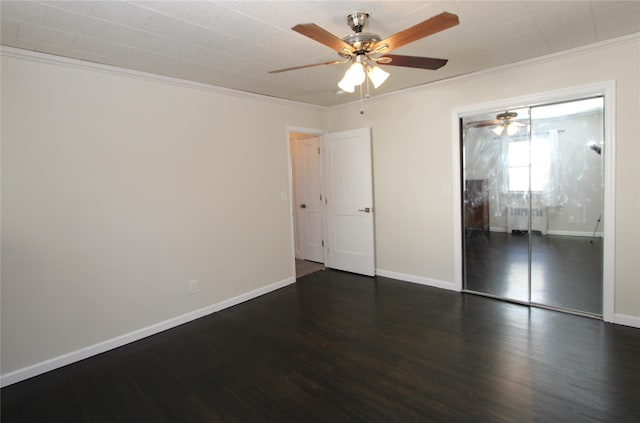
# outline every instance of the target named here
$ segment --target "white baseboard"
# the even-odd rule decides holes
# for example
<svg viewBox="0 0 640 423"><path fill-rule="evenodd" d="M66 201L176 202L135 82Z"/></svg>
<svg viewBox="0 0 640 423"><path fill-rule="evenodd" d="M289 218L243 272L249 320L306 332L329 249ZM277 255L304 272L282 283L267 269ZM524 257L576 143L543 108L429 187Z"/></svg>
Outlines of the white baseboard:
<svg viewBox="0 0 640 423"><path fill-rule="evenodd" d="M614 314L614 316L613 323L637 328L640 328L640 317L638 316L633 316L618 314Z"/></svg>
<svg viewBox="0 0 640 423"><path fill-rule="evenodd" d="M4 387L44 373L79 361L147 337L208 315L258 297L294 283L296 277L291 277L220 302L181 315L122 335L51 359L20 369L8 373L0 376L0 387Z"/></svg>
<svg viewBox="0 0 640 423"><path fill-rule="evenodd" d="M386 277L403 281L415 283L448 290L459 291L455 286L453 282L449 282L427 278L419 276L405 274L396 272L388 271L381 269L376 269L376 275Z"/></svg>
<svg viewBox="0 0 640 423"><path fill-rule="evenodd" d="M0 387L4 387L90 357L147 337L208 315L253 299L289 285L295 282L295 278L291 277L286 279L211 305L122 335L30 366L0 376ZM377 269L376 274L381 276L403 281L420 284L443 289L458 291L453 283L412 275ZM640 317L619 314L615 314L613 323L633 327L640 328Z"/></svg>
<svg viewBox="0 0 640 423"><path fill-rule="evenodd" d="M553 230L549 229L547 232L548 235L571 236L582 237L592 237L594 236L593 232L574 231L560 230ZM504 233L507 232L506 228L500 227L489 227L490 232L500 232ZM596 238L602 238L604 234L601 232L596 232L595 235Z"/></svg>
<svg viewBox="0 0 640 423"><path fill-rule="evenodd" d="M548 230L548 234L551 235L569 236L582 237L589 237L589 238L594 236L593 232L574 231L558 230ZM602 232L597 232L596 234L595 232L595 237L600 238L604 237Z"/></svg>
<svg viewBox="0 0 640 423"><path fill-rule="evenodd" d="M377 275L403 281L409 282L455 291L459 291L454 285L453 283L431 279L418 276L383 270L384 269L376 269L376 275ZM622 325L638 328L640 328L640 316L634 316L619 314L614 314L612 323Z"/></svg>

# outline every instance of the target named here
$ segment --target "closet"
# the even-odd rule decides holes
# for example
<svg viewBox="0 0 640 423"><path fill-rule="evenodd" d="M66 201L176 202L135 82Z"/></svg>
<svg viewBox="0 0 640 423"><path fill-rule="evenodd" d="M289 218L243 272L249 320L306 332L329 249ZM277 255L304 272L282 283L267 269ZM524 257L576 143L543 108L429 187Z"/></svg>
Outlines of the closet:
<svg viewBox="0 0 640 423"><path fill-rule="evenodd" d="M595 316L602 316L603 211L604 206L603 158L607 151L604 142L604 102L602 96L578 100L491 111L461 118L461 178L463 233L463 291L511 301Z"/></svg>

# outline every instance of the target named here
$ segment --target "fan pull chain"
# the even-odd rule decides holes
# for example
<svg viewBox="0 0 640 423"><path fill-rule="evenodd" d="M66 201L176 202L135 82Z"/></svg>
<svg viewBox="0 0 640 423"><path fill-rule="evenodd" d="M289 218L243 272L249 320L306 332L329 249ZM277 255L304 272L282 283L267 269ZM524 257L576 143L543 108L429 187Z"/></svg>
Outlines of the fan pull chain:
<svg viewBox="0 0 640 423"><path fill-rule="evenodd" d="M359 86L360 92L360 114L363 115L364 113L363 100L363 85L367 84L366 85L366 93L364 96L364 98L370 98L370 81L368 73L365 73L365 82Z"/></svg>

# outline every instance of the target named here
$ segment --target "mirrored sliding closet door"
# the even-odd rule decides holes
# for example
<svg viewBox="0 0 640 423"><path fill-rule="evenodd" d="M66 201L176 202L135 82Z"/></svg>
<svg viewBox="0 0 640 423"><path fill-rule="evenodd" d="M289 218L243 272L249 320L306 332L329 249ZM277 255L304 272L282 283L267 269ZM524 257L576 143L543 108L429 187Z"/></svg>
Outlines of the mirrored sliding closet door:
<svg viewBox="0 0 640 423"><path fill-rule="evenodd" d="M567 102L488 112L463 119L461 147L464 285L466 291L513 301L598 316L602 314L602 220L604 192L603 183L603 98L597 97Z"/></svg>

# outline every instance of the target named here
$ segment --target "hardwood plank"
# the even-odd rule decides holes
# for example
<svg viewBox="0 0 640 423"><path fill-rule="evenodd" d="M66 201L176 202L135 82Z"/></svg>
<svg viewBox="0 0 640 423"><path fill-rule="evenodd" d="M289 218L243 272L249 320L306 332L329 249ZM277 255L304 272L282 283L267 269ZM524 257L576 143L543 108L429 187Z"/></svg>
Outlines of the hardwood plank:
<svg viewBox="0 0 640 423"><path fill-rule="evenodd" d="M371 278L328 270L300 278L297 283L259 298L112 351L2 389L1 422L63 421L68 422L219 422L298 421L312 422L381 421L636 421L640 415L640 330L585 318L377 277Z"/></svg>

